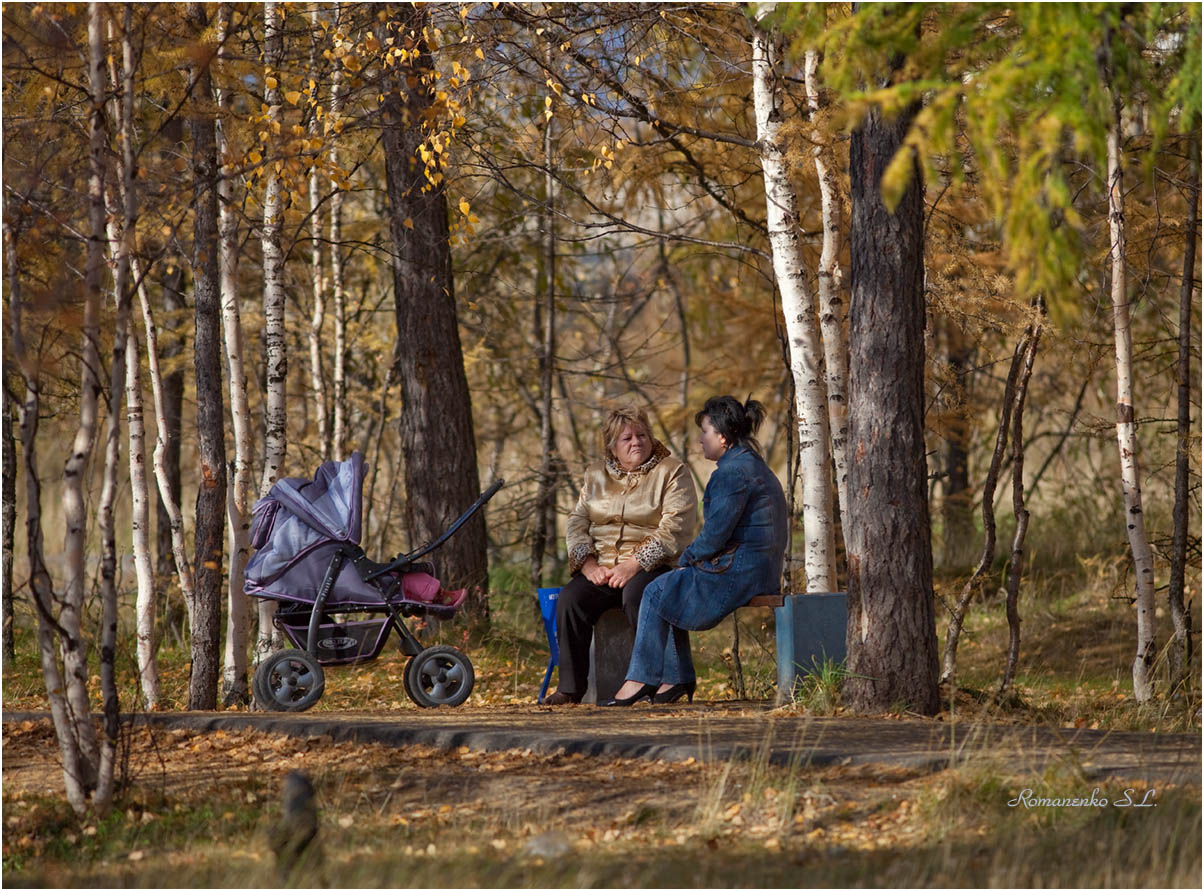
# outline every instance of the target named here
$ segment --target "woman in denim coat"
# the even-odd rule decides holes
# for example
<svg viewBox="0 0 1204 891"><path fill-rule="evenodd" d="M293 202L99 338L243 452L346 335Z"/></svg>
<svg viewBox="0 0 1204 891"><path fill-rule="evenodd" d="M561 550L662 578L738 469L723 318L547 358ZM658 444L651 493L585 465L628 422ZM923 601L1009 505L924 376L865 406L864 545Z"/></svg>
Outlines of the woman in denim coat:
<svg viewBox="0 0 1204 891"><path fill-rule="evenodd" d="M764 461L753 435L764 417L764 407L753 399L742 405L730 395L710 398L696 416L704 457L718 462L704 493L704 528L683 553L676 568L648 583L639 611L636 637L626 681L608 705L628 705L645 698L662 703L693 696L696 684L688 641L688 630L707 630L756 595L776 593L780 588L780 575L788 537L787 508L781 485Z"/></svg>

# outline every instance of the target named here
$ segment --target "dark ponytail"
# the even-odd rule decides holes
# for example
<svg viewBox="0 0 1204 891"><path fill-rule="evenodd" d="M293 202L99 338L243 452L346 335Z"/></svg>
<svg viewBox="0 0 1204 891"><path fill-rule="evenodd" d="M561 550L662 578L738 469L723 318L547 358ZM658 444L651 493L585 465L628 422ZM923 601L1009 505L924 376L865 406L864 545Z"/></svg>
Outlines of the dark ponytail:
<svg viewBox="0 0 1204 891"><path fill-rule="evenodd" d="M760 457L761 449L754 435L764 419L766 414L763 404L750 398L742 405L732 395L710 397L695 417L696 425L701 426L703 418L709 418L711 426L727 441L730 447L739 445L748 447Z"/></svg>

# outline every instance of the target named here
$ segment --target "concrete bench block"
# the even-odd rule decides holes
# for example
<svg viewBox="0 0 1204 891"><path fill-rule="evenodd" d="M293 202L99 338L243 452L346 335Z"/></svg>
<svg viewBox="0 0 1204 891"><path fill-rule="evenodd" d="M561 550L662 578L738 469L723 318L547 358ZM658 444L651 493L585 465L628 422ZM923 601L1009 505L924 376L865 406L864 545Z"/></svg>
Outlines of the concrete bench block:
<svg viewBox="0 0 1204 891"><path fill-rule="evenodd" d="M822 665L827 659L841 664L846 658L847 601L845 592L797 594L785 595L783 604L775 610L778 684L777 705L791 702L799 678Z"/></svg>
<svg viewBox="0 0 1204 891"><path fill-rule="evenodd" d="M595 626L590 652L590 673L588 685L582 701L592 704L612 698L624 682L634 643L634 631L629 624L625 613L620 609L610 609L601 616Z"/></svg>

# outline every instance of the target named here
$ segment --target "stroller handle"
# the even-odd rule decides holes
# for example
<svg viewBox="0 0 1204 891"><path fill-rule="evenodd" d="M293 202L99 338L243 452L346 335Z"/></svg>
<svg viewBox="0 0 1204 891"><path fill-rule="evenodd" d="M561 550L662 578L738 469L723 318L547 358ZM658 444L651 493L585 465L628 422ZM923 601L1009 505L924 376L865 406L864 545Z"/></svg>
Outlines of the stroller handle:
<svg viewBox="0 0 1204 891"><path fill-rule="evenodd" d="M374 569L363 576L364 581L369 581L399 568L438 548L444 543L473 515L503 487L505 480L500 478L484 492L479 497L453 524L434 541L407 554L399 555L391 562Z"/></svg>

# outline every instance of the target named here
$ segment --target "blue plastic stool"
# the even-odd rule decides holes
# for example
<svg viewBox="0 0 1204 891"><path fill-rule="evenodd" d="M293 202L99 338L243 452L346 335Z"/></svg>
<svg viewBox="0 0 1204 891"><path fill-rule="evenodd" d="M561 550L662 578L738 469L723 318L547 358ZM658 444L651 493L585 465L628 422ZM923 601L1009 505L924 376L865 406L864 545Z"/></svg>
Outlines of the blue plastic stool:
<svg viewBox="0 0 1204 891"><path fill-rule="evenodd" d="M561 588L538 588L538 599L540 611L549 645L550 656L538 699L539 704L543 703L548 689L553 669L559 665L559 651L557 639L557 601Z"/></svg>

